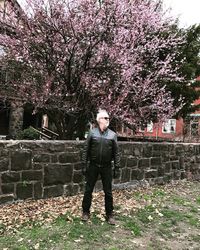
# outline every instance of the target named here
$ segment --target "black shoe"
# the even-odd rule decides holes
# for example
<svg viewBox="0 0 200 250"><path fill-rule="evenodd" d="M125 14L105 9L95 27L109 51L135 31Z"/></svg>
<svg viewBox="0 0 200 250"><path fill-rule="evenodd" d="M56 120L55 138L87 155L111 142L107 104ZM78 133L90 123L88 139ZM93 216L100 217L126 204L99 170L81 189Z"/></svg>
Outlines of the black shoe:
<svg viewBox="0 0 200 250"><path fill-rule="evenodd" d="M87 222L88 221L90 217L89 213L87 213L83 212L82 217L82 221Z"/></svg>
<svg viewBox="0 0 200 250"><path fill-rule="evenodd" d="M116 223L114 218L113 215L109 215L108 214L107 219L108 224L113 225L117 224Z"/></svg>

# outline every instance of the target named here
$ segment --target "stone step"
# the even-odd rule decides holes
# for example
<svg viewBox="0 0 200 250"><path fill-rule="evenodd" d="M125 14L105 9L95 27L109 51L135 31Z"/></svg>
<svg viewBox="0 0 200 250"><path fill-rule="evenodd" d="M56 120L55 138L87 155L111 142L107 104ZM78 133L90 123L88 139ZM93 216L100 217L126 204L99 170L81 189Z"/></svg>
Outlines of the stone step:
<svg viewBox="0 0 200 250"><path fill-rule="evenodd" d="M14 202L14 195L12 194L2 194L4 195L0 195L0 205L3 204L7 203L11 203Z"/></svg>

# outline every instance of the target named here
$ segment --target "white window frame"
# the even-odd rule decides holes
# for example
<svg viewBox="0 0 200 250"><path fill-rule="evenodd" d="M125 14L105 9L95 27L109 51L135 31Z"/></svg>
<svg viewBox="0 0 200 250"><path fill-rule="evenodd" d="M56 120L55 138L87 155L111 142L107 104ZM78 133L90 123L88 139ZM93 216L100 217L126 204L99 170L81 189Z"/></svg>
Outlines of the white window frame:
<svg viewBox="0 0 200 250"><path fill-rule="evenodd" d="M147 132L149 133L153 133L153 122L151 122L147 124Z"/></svg>
<svg viewBox="0 0 200 250"><path fill-rule="evenodd" d="M162 126L162 133L175 133L176 131L176 119L169 119L165 121Z"/></svg>
<svg viewBox="0 0 200 250"><path fill-rule="evenodd" d="M145 131L145 127L140 126L138 129L139 132L144 133Z"/></svg>

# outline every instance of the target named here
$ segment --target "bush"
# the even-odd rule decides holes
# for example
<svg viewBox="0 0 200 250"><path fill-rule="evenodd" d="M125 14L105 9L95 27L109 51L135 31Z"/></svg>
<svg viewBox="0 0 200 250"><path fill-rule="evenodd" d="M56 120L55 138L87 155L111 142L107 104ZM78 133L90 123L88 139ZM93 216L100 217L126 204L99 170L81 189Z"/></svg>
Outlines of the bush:
<svg viewBox="0 0 200 250"><path fill-rule="evenodd" d="M30 127L26 129L25 129L17 134L16 138L20 140L24 140L22 139L29 140L38 140L40 136L40 134L32 128Z"/></svg>

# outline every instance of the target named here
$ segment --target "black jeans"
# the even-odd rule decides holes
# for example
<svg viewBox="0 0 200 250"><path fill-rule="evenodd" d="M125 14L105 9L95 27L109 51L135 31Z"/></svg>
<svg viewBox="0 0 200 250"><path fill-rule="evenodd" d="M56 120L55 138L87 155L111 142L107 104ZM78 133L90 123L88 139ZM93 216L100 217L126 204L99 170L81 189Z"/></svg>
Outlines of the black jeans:
<svg viewBox="0 0 200 250"><path fill-rule="evenodd" d="M105 208L106 214L107 216L112 214L113 209L113 205L112 186L112 170L111 165L103 167L104 166L100 166L93 164L91 164L87 172L86 177L86 184L85 191L82 204L82 208L84 213L90 213L90 209L92 200L92 193L97 180L99 175L101 176L102 183L105 196Z"/></svg>

